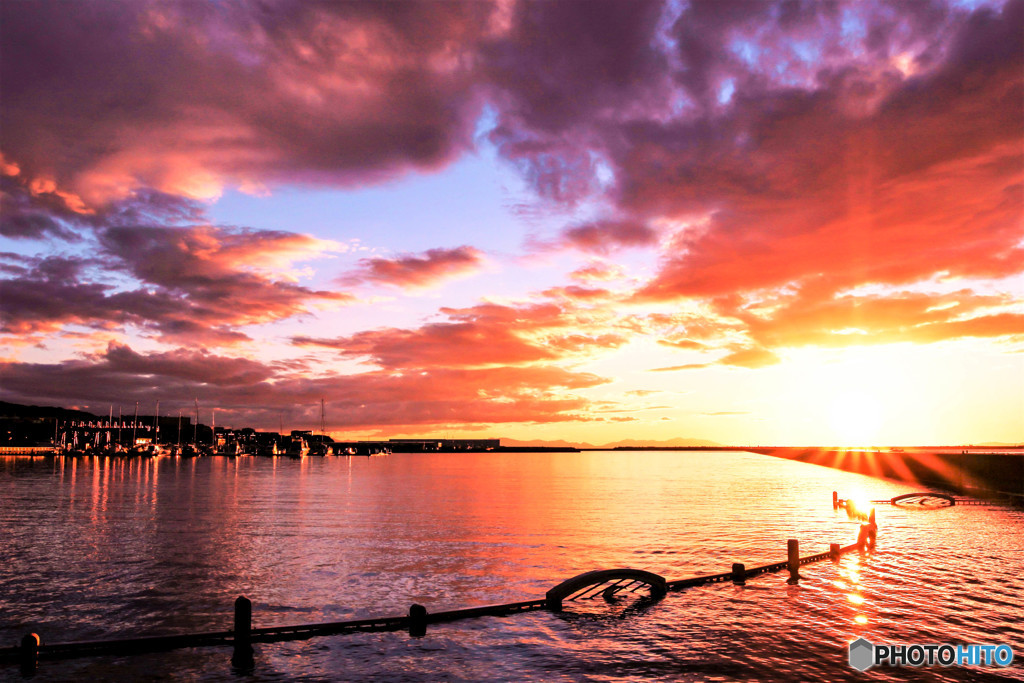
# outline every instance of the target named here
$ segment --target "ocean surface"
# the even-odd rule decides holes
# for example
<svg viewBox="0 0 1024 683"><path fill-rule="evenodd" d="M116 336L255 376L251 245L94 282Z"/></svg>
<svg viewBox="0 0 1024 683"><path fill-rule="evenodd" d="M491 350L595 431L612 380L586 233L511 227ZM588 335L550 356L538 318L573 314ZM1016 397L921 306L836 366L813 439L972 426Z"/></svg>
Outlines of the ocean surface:
<svg viewBox="0 0 1024 683"><path fill-rule="evenodd" d="M859 525L831 506L831 493L885 500L914 487L812 465L741 452L588 452L580 453L401 454L379 457L112 460L0 457L0 645L16 645L30 631L50 642L231 629L234 598L252 599L254 627L406 614L412 602L434 611L543 597L548 588L588 570L627 567L649 570L671 580L785 560L787 538L798 538L804 555L855 542ZM42 662L33 681L105 680L230 681L479 681L1024 680L1024 511L995 506L911 509L880 505L877 550L804 566L800 585L787 585L785 572L750 579L745 586L715 584L674 593L651 605L589 603L557 615L542 611L432 625L421 639L404 632L356 634L255 646L255 671L244 676L230 670L230 648L198 648L146 655ZM860 636L879 643L1008 643L1016 654L1010 668L882 668L859 674L847 665L847 644ZM22 680L17 668L0 667L0 680Z"/></svg>

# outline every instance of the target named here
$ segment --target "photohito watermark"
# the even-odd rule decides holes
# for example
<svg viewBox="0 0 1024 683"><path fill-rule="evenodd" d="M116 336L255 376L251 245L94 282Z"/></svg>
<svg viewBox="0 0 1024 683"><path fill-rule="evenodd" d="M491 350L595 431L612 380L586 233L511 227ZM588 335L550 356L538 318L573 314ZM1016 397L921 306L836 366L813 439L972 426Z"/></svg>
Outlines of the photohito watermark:
<svg viewBox="0 0 1024 683"><path fill-rule="evenodd" d="M849 643L849 665L859 671L864 671L874 666L910 666L914 667L939 665L944 667L957 666L990 666L1007 667L1013 662L1014 656L1012 648L1005 644L873 644L863 637Z"/></svg>

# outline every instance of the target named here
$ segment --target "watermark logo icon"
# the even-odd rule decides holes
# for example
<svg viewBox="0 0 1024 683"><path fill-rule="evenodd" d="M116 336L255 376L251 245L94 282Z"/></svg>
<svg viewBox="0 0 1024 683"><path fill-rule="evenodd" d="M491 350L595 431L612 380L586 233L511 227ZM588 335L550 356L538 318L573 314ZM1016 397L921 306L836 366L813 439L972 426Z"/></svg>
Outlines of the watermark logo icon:
<svg viewBox="0 0 1024 683"><path fill-rule="evenodd" d="M849 644L849 665L859 671L864 671L871 667L874 663L874 646L868 641L862 637Z"/></svg>
<svg viewBox="0 0 1024 683"><path fill-rule="evenodd" d="M1012 648L1006 644L874 644L861 637L849 643L848 660L851 667L862 672L874 666L909 666L914 667L939 665L944 667L955 666L989 666L1006 667L1013 663L1014 655Z"/></svg>

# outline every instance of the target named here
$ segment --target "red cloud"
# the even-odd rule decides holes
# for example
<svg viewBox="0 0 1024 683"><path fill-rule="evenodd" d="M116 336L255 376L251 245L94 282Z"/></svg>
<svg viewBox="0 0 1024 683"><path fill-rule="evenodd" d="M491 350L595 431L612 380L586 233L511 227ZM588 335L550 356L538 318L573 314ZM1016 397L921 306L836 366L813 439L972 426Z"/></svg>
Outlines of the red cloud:
<svg viewBox="0 0 1024 683"><path fill-rule="evenodd" d="M626 342L625 334L618 332L607 332L603 322L588 320L587 314L554 304L541 304L518 307L484 304L466 309L441 309L452 321L428 324L413 330L392 328L361 332L348 337L329 339L294 337L292 343L336 349L344 357L369 357L377 365L388 370L418 370L436 368L477 368L497 366L520 366L552 362L600 349L615 348Z"/></svg>
<svg viewBox="0 0 1024 683"><path fill-rule="evenodd" d="M483 264L483 254L478 250L467 245L451 249L440 248L427 250L423 256L405 255L393 259L379 258L364 259L360 262L363 269L340 279L347 284L356 284L362 282L371 282L390 285L403 288L415 288L430 287L446 280L466 275L480 269Z"/></svg>
<svg viewBox="0 0 1024 683"><path fill-rule="evenodd" d="M292 342L301 345L311 345L337 349L344 356L358 357L367 356L382 367L392 369L431 367L475 367L499 365L518 365L558 359L558 355L552 350L525 340L513 330L481 325L476 322L429 324L417 330L388 329L360 332L348 338L332 339L317 339L297 336Z"/></svg>
<svg viewBox="0 0 1024 683"><path fill-rule="evenodd" d="M328 404L331 430L384 428L413 430L448 427L452 425L484 425L517 422L539 423L601 419L589 416L589 401L570 392L605 383L604 379L589 373L573 372L553 367L506 367L471 369L439 369L410 373L379 371L312 379L298 372L253 361L182 350L158 354L140 354L120 346L112 346L102 357L51 364L0 363L4 379L0 395L5 400L39 404L72 403L101 414L112 404L125 405L137 400L144 404L162 399L166 411L173 411L176 404L189 410L192 398L217 409L218 423L276 430L282 413L289 423L312 424L322 397Z"/></svg>
<svg viewBox="0 0 1024 683"><path fill-rule="evenodd" d="M968 337L1024 339L1024 315L1013 311L1016 299L1007 295L978 296L969 290L943 294L897 292L886 294L832 297L830 288L826 286L817 292L811 288L795 297L782 297L783 306L769 308L769 312L759 311L760 301L745 305L735 300L725 300L720 304L721 312L734 322L723 322L721 329L743 334L750 340L743 345L725 344L726 355L712 362L688 364L655 369L661 371L703 368L715 365L728 365L756 368L777 363L779 359L770 349L807 346L840 347L908 342L930 343ZM658 343L688 350L714 350L715 334L702 335L713 330L713 326L692 329L689 333L706 340L702 343L683 337L675 338L668 327L675 322L669 318L652 321L655 325L663 328L667 337Z"/></svg>
<svg viewBox="0 0 1024 683"><path fill-rule="evenodd" d="M599 262L593 262L570 273L570 277L575 280L584 282L595 281L610 281L623 278L625 273L621 266L597 261Z"/></svg>
<svg viewBox="0 0 1024 683"><path fill-rule="evenodd" d="M686 350L702 350L706 348L706 345L700 342L684 338L684 339L671 340L663 339L658 340L658 344Z"/></svg>
<svg viewBox="0 0 1024 683"><path fill-rule="evenodd" d="M828 272L837 289L867 282L904 283L943 273L996 278L1020 271L1021 190L1024 178L1019 109L1011 94L1024 88L1024 3L1008 3L1001 16L984 9L959 26L948 55L928 72L886 88L870 111L853 115L846 108L853 72L820 73L816 91L764 90L745 95L728 114L693 125L664 127L658 136L637 137L621 157L625 201L639 210L712 212L710 229L680 235L657 277L640 293L644 299L668 299L681 296L712 296L735 291L780 286Z"/></svg>
<svg viewBox="0 0 1024 683"><path fill-rule="evenodd" d="M541 293L545 296L556 299L571 299L583 301L599 301L611 298L611 291L601 288L591 288L572 285L568 286L553 288L546 290Z"/></svg>
<svg viewBox="0 0 1024 683"><path fill-rule="evenodd" d="M760 316L746 312L736 313L746 324L752 338L761 343L775 347L812 345L831 346L890 343L904 341L926 343L964 337L1024 336L1024 315L999 310L1014 304L1014 298L998 296L978 296L967 289L950 294L940 295L904 293L870 296L846 296L835 299L802 296L769 316Z"/></svg>
<svg viewBox="0 0 1024 683"><path fill-rule="evenodd" d="M722 357L712 362L687 364L667 367L654 368L650 371L661 372L707 368L717 365L724 365L754 369L773 365L779 363L779 358L769 350L761 347L734 347L734 350Z"/></svg>

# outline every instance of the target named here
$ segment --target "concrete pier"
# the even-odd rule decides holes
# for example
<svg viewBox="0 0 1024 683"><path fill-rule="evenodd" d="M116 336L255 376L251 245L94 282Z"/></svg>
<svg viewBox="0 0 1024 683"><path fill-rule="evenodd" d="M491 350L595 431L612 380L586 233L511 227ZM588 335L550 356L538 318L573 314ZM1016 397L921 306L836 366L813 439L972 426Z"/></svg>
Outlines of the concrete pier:
<svg viewBox="0 0 1024 683"><path fill-rule="evenodd" d="M876 477L937 487L961 494L992 498L1008 498L1024 506L1024 450L1018 449L993 450L919 449L890 450L840 449L807 447L768 447L743 449L748 451Z"/></svg>

